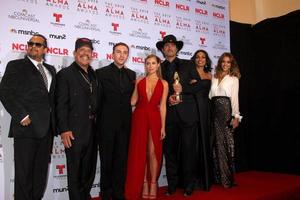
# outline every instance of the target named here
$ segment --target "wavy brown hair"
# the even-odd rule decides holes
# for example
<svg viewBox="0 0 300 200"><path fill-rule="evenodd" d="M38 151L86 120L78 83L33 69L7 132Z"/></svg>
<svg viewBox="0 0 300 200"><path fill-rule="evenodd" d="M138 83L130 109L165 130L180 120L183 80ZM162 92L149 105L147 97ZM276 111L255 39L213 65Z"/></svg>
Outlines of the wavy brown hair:
<svg viewBox="0 0 300 200"><path fill-rule="evenodd" d="M215 72L215 77L218 78L222 78L222 73L223 71L222 66L222 62L225 57L228 57L230 60L231 66L229 71L229 75L232 76L236 76L234 77L240 78L241 76L238 64L237 64L236 60L232 54L228 52L224 52L220 57L218 60L217 67L216 65Z"/></svg>
<svg viewBox="0 0 300 200"><path fill-rule="evenodd" d="M152 54L148 55L145 59L145 74L147 77L148 73L147 75L146 64L147 60L151 58L155 58L158 64L161 65L161 59L157 56L155 54ZM160 65L157 71L157 74L159 79L162 79L161 67Z"/></svg>

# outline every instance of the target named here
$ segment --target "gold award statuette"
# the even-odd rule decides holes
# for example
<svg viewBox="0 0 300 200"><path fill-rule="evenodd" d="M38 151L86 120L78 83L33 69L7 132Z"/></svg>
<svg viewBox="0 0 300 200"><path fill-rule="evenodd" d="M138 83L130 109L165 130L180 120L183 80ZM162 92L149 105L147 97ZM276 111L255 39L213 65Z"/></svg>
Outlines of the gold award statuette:
<svg viewBox="0 0 300 200"><path fill-rule="evenodd" d="M177 70L174 74L174 78L173 76L174 80L174 84L177 85L180 83L180 78L178 73ZM182 97L180 93L179 92L175 92L177 102L178 101L182 101Z"/></svg>

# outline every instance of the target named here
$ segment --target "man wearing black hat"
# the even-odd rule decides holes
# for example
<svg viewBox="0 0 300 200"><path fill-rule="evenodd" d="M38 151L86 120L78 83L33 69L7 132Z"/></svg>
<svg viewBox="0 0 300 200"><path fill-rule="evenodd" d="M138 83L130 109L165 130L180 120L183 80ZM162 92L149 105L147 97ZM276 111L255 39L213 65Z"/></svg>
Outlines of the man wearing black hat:
<svg viewBox="0 0 300 200"><path fill-rule="evenodd" d="M67 160L67 170L69 199L74 200L85 200L90 199L90 192L93 182L95 174L97 155L96 141L95 137L96 135L95 128L96 114L98 106L97 89L97 82L95 73L90 64L92 60L92 54L93 48L91 40L87 38L80 38L76 40L75 46L75 50L73 53L75 60L70 66L63 69L57 74L56 100L57 122L59 132L63 143L65 147L65 151Z"/></svg>
<svg viewBox="0 0 300 200"><path fill-rule="evenodd" d="M196 78L193 64L191 61L177 58L177 53L183 48L183 41L178 41L174 35L166 35L163 40L156 43L156 47L163 53L165 60L161 66L163 78L169 83L169 106L167 106L166 131L166 137L164 141L164 153L166 161L166 169L168 184L168 188L167 195L172 195L178 186L179 182L179 168L182 168L184 195L188 196L192 194L194 187L194 169L196 157L195 153L196 149L196 124L198 119L197 114L197 109L193 94L195 89L190 83L191 80Z"/></svg>

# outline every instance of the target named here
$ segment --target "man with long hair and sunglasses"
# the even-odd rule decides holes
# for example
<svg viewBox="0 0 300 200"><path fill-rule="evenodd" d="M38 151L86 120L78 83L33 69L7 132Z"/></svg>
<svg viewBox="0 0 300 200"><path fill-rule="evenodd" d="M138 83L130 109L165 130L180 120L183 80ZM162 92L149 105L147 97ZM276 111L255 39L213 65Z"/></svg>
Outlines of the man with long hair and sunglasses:
<svg viewBox="0 0 300 200"><path fill-rule="evenodd" d="M48 165L50 161L50 156L53 137L55 133L54 102L55 78L56 71L54 67L45 63L44 56L47 52L47 40L43 35L34 34L27 43L28 47L26 56L22 59L12 60L7 64L5 73L0 84L0 99L6 109L11 116L11 121L9 133L9 137L15 138L14 139L15 182L14 180L15 200L35 200L42 199L46 186L48 171Z"/></svg>

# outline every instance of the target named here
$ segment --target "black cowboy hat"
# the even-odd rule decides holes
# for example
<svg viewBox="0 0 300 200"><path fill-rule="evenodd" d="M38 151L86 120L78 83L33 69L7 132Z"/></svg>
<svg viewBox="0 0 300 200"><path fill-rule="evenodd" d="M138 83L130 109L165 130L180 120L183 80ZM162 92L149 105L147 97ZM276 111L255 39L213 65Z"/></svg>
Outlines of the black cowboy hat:
<svg viewBox="0 0 300 200"><path fill-rule="evenodd" d="M161 52L163 48L166 43L174 43L176 46L179 52L181 50L183 46L183 42L181 41L177 41L176 37L173 35L166 35L163 39L163 40L156 43L157 50L158 48Z"/></svg>

